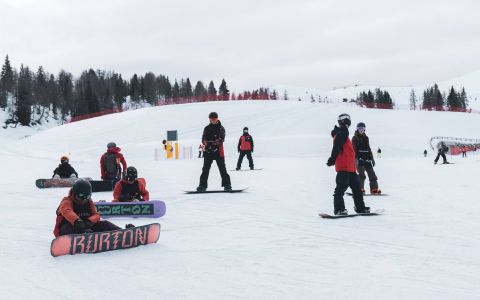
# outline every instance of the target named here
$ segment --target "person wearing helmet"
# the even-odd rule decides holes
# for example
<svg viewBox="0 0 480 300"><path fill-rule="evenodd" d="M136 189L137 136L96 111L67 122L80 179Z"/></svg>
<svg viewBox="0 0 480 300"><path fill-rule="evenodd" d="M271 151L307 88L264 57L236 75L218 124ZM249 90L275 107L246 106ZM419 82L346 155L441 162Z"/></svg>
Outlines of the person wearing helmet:
<svg viewBox="0 0 480 300"><path fill-rule="evenodd" d="M243 130L243 134L240 138L238 144L237 149L240 154L237 163L236 171L241 169L241 165L244 157L246 155L249 162L249 166L252 171L254 169L254 165L251 153L253 153L254 147L253 139L251 135L250 135L248 131L248 127L244 127Z"/></svg>
<svg viewBox="0 0 480 300"><path fill-rule="evenodd" d="M60 159L60 163L57 168L53 171L53 175L52 178L78 178L78 174L75 170L69 163L69 158L66 156L62 156Z"/></svg>
<svg viewBox="0 0 480 300"><path fill-rule="evenodd" d="M355 211L358 213L368 213L371 209L365 206L363 198L363 193L361 192L359 179L355 167L355 154L349 135L348 129L351 124L351 120L349 115L345 113L338 116L338 122L339 126L335 126L331 133L333 140L333 147L330 156L327 161L327 166L333 166L334 164L337 173L336 180L336 187L334 193L334 215L344 215L349 214L345 208L343 195L349 186L352 190L355 207Z"/></svg>
<svg viewBox="0 0 480 300"><path fill-rule="evenodd" d="M107 150L101 157L100 162L101 172L101 176L102 180L111 182L113 187L121 178L123 173L127 167L127 164L123 154L120 153L121 149L113 142L107 143Z"/></svg>
<svg viewBox="0 0 480 300"><path fill-rule="evenodd" d="M365 173L366 172L368 176L370 184L370 190L371 194L381 194L381 191L378 187L378 179L374 171L375 162L371 148L369 143L369 139L365 132L366 128L365 123L361 122L358 124L352 140L353 147L355 151L355 161L357 169L360 179L360 187L362 192L365 193L365 188L364 188L366 176Z"/></svg>
<svg viewBox="0 0 480 300"><path fill-rule="evenodd" d="M69 234L77 234L93 232L101 232L122 229L109 221L100 220L100 215L97 211L91 197L92 189L90 182L84 179L78 179L73 185L69 192L68 196L63 198L56 212L57 216L54 231L55 238L56 237Z"/></svg>
<svg viewBox="0 0 480 300"><path fill-rule="evenodd" d="M207 190L209 173L213 161L216 161L222 180L222 185L225 191L232 191L230 177L227 172L225 163L223 143L225 139L225 129L218 118L218 114L215 112L210 112L209 117L210 123L204 129L202 137L202 142L205 146L204 157L204 162L200 178L200 182L197 191L202 192Z"/></svg>
<svg viewBox="0 0 480 300"><path fill-rule="evenodd" d="M138 178L137 170L134 166L130 166L126 169L126 173L122 180L116 183L113 194L114 199L113 202L121 202L144 201L149 201L149 193L146 189L146 184L144 178Z"/></svg>
<svg viewBox="0 0 480 300"><path fill-rule="evenodd" d="M446 155L444 154L448 153L449 148L446 146L444 142L439 142L441 143L437 146L438 148L438 153L434 161L434 164L438 164L437 163L440 157L441 156L443 160L443 164L447 164L449 163L446 158Z"/></svg>

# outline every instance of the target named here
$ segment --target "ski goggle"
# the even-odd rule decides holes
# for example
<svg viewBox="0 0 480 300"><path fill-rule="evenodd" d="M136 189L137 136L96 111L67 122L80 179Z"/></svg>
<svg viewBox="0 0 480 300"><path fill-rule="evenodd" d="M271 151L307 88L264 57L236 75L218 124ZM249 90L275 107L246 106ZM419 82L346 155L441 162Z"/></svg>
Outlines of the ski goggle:
<svg viewBox="0 0 480 300"><path fill-rule="evenodd" d="M85 201L88 200L92 199L91 198L91 194L87 193L80 193L75 195L77 196L77 197Z"/></svg>
<svg viewBox="0 0 480 300"><path fill-rule="evenodd" d="M357 130L360 134L361 133L365 132L365 129L367 128L363 127L358 127Z"/></svg>

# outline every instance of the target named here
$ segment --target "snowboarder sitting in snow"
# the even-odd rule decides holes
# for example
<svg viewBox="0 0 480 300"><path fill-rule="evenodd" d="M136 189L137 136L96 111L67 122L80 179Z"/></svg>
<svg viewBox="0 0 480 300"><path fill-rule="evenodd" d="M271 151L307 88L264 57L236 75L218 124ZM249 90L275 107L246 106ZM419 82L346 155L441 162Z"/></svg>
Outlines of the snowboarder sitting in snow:
<svg viewBox="0 0 480 300"><path fill-rule="evenodd" d="M253 153L254 147L253 139L251 135L249 135L248 131L248 127L244 127L243 130L243 134L240 138L238 144L237 149L240 154L237 163L236 171L241 169L241 165L244 157L246 155L249 162L249 166L252 171L254 169L254 165L251 153Z"/></svg>
<svg viewBox="0 0 480 300"><path fill-rule="evenodd" d="M437 163L440 157L441 156L443 160L443 164L448 164L448 162L445 155L448 151L448 147L446 146L444 142L441 142L438 149L438 153L434 161L434 164L438 164Z"/></svg>
<svg viewBox="0 0 480 300"><path fill-rule="evenodd" d="M127 164L124 157L120 152L122 150L113 142L107 143L107 151L101 157L100 162L101 172L101 176L102 180L111 182L113 187L121 178L123 173L127 167Z"/></svg>
<svg viewBox="0 0 480 300"><path fill-rule="evenodd" d="M66 156L62 156L60 160L61 163L59 165L53 172L54 173L52 177L53 178L57 179L58 178L78 178L78 174L75 170L69 163L69 158Z"/></svg>
<svg viewBox="0 0 480 300"><path fill-rule="evenodd" d="M370 208L365 206L363 199L363 194L360 188L360 182L355 167L355 154L349 135L348 128L351 124L351 120L349 115L344 113L344 114L339 115L338 120L339 127L335 126L331 133L333 140L333 146L331 154L327 162L327 166L335 165L336 173L337 171L336 182L336 187L334 193L334 215L346 215L348 213L345 207L343 196L348 187L351 188L355 205L355 211L358 213L366 213L370 212Z"/></svg>
<svg viewBox="0 0 480 300"><path fill-rule="evenodd" d="M213 161L216 161L222 180L222 185L225 191L232 191L230 177L226 169L223 143L225 139L225 129L218 118L218 114L212 111L209 115L210 124L205 127L202 136L202 143L205 145L204 160L199 186L197 188L197 192L203 192L207 190L209 173Z"/></svg>
<svg viewBox="0 0 480 300"><path fill-rule="evenodd" d="M91 198L92 190L91 184L87 180L79 179L73 185L67 197L63 198L56 212L57 216L54 232L55 237L70 234L77 234L93 232L100 232L122 229L109 221L100 220L100 215L97 211Z"/></svg>
<svg viewBox="0 0 480 300"><path fill-rule="evenodd" d="M370 190L371 194L379 194L382 192L378 187L377 177L374 171L375 161L370 146L368 137L365 132L366 127L365 123L361 122L357 124L357 128L352 139L353 147L355 151L355 160L360 179L360 188L363 193L365 193L365 188L364 188L366 176L365 173L366 172L368 176L370 184Z"/></svg>
<svg viewBox="0 0 480 300"><path fill-rule="evenodd" d="M126 174L122 180L116 183L113 194L114 199L113 202L121 202L144 201L149 201L149 193L146 189L146 184L143 178L138 179L136 167L131 166L126 169Z"/></svg>

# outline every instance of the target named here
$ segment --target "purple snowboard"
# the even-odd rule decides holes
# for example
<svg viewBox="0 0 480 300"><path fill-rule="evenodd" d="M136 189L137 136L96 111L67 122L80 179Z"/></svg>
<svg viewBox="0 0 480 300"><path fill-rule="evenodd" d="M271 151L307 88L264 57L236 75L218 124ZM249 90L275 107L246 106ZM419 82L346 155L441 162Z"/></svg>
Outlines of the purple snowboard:
<svg viewBox="0 0 480 300"><path fill-rule="evenodd" d="M123 217L130 217L153 218L157 218L161 217L165 215L166 209L165 202L158 200L149 200L151 201L131 202L95 202L95 205L102 218Z"/></svg>

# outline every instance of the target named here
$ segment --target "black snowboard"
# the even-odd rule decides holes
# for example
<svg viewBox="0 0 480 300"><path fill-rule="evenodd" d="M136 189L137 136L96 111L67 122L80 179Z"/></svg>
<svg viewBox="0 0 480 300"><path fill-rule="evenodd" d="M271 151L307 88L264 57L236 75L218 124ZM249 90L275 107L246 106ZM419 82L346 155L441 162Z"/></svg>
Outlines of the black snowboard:
<svg viewBox="0 0 480 300"><path fill-rule="evenodd" d="M257 169L242 169L238 170L234 169L228 171L252 171L263 170L263 168L259 168Z"/></svg>
<svg viewBox="0 0 480 300"><path fill-rule="evenodd" d="M331 215L324 213L319 213L319 216L323 218L333 219L344 218L360 216L374 216L382 214L385 210L386 209L378 209L368 213L363 213L357 214L359 213L344 215Z"/></svg>
<svg viewBox="0 0 480 300"><path fill-rule="evenodd" d="M185 194L197 194L214 193L239 193L244 191L247 189L239 189L237 190L226 191L222 190L208 190L203 192L193 191L185 191Z"/></svg>
<svg viewBox="0 0 480 300"><path fill-rule="evenodd" d="M92 192L96 192L113 191L114 186L112 185L110 181L95 180L91 180L89 181L92 186Z"/></svg>
<svg viewBox="0 0 480 300"><path fill-rule="evenodd" d="M366 195L367 197L370 196L375 196L373 197L380 196L388 196L388 194L384 194L382 193L380 194L366 194L362 195L365 197ZM352 196L354 195L350 192L346 192L347 195Z"/></svg>

